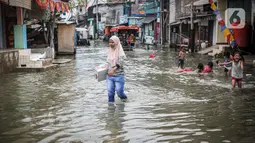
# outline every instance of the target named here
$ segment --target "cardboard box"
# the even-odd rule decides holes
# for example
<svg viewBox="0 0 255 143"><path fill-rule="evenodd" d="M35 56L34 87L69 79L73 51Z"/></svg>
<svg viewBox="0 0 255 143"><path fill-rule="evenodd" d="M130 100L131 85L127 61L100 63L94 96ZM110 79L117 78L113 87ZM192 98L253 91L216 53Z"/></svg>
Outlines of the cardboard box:
<svg viewBox="0 0 255 143"><path fill-rule="evenodd" d="M106 79L108 72L108 64L106 64L98 66L94 69L96 69L96 78L98 82L106 80Z"/></svg>

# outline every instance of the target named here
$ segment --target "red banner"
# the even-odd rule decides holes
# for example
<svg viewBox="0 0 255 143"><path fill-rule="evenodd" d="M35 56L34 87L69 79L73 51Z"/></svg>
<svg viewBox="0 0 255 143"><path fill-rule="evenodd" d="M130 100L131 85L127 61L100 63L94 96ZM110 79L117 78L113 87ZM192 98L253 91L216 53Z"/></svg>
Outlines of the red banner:
<svg viewBox="0 0 255 143"><path fill-rule="evenodd" d="M62 11L62 13L65 12L65 7L64 3L61 3Z"/></svg>
<svg viewBox="0 0 255 143"><path fill-rule="evenodd" d="M55 4L57 12L60 12L60 2L56 2Z"/></svg>
<svg viewBox="0 0 255 143"><path fill-rule="evenodd" d="M64 11L69 12L69 7L68 3L60 2L55 1L54 3L54 0L36 0L36 1L38 5L41 9L45 9L49 7L51 12L54 12L55 10L55 6L58 13L59 12L61 11L64 12L66 12Z"/></svg>
<svg viewBox="0 0 255 143"><path fill-rule="evenodd" d="M51 0L49 1L50 5L50 11L53 13L55 9L55 5L53 1Z"/></svg>
<svg viewBox="0 0 255 143"><path fill-rule="evenodd" d="M67 13L69 13L69 9L68 4L65 4L65 9Z"/></svg>
<svg viewBox="0 0 255 143"><path fill-rule="evenodd" d="M49 1L50 0L36 0L37 3L41 9L46 9L48 7Z"/></svg>

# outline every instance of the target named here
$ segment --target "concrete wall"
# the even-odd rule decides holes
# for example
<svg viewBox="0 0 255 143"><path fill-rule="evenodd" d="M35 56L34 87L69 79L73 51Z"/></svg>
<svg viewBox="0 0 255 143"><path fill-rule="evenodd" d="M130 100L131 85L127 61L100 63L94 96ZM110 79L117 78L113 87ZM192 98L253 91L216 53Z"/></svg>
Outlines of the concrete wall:
<svg viewBox="0 0 255 143"><path fill-rule="evenodd" d="M118 4L120 5L113 5L109 6L105 5L102 5L98 7L98 10L101 15L101 23L106 24L106 25L109 24L119 24L119 20L121 15L122 17L124 13L123 4ZM93 10L93 14L96 14L96 7L94 7Z"/></svg>
<svg viewBox="0 0 255 143"><path fill-rule="evenodd" d="M3 74L7 73L14 72L17 66L18 66L19 54L18 50L13 50L9 51L0 51L0 75Z"/></svg>
<svg viewBox="0 0 255 143"><path fill-rule="evenodd" d="M172 23L176 21L176 7L175 0L170 0L170 7L169 5L170 9L170 23Z"/></svg>

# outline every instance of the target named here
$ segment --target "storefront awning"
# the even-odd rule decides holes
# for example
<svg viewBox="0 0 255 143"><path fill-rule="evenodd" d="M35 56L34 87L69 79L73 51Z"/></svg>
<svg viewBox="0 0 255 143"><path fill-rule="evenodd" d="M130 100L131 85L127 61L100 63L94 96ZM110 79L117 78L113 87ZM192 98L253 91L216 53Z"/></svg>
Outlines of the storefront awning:
<svg viewBox="0 0 255 143"><path fill-rule="evenodd" d="M179 21L177 22L173 22L168 25L172 26L178 25L182 22Z"/></svg>
<svg viewBox="0 0 255 143"><path fill-rule="evenodd" d="M145 17L143 24L144 22L144 24L148 24L152 22L158 18L154 17Z"/></svg>
<svg viewBox="0 0 255 143"><path fill-rule="evenodd" d="M31 10L31 0L0 0L0 3L3 3L11 6L24 8L27 9Z"/></svg>
<svg viewBox="0 0 255 143"><path fill-rule="evenodd" d="M201 19L214 20L215 18L215 16L213 14L209 13L200 13L202 14L198 14L196 15L197 19ZM178 18L176 19L183 21L190 20L190 16L187 16Z"/></svg>

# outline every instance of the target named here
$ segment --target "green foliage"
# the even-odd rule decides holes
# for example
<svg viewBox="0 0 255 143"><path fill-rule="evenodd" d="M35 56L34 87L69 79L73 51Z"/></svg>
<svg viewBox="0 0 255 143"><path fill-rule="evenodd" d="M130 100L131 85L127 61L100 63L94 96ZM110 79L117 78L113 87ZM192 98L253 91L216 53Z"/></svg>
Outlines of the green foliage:
<svg viewBox="0 0 255 143"><path fill-rule="evenodd" d="M83 6L86 5L86 0L78 0L78 4L79 6Z"/></svg>
<svg viewBox="0 0 255 143"><path fill-rule="evenodd" d="M48 9L45 9L42 16L40 20L49 21L50 19L50 15L51 15L49 7Z"/></svg>
<svg viewBox="0 0 255 143"><path fill-rule="evenodd" d="M71 9L75 8L75 2L74 1L70 1L69 4L69 8Z"/></svg>
<svg viewBox="0 0 255 143"><path fill-rule="evenodd" d="M90 1L88 0L78 0L75 2L76 1L71 0L73 1L69 1L69 8L71 9L75 8L76 4L77 1L78 2L78 6L85 6L87 1Z"/></svg>

